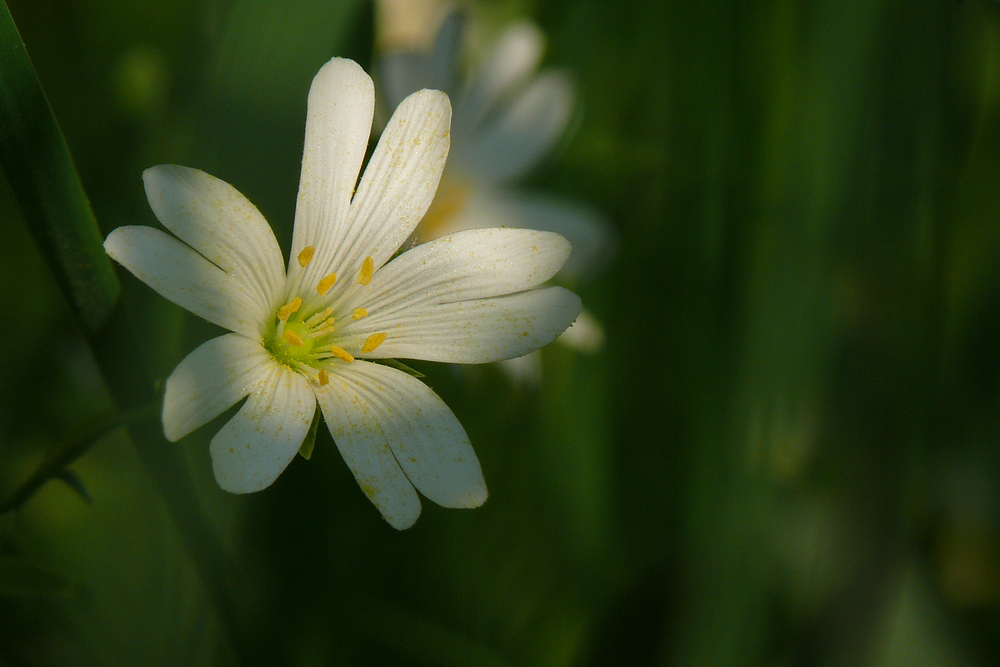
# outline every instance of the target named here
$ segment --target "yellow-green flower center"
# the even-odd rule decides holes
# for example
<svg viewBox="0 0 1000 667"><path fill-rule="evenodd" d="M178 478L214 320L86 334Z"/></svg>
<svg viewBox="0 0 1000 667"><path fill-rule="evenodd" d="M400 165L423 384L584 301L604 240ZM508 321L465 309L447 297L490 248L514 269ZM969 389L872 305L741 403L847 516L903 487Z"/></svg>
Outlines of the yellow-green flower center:
<svg viewBox="0 0 1000 667"><path fill-rule="evenodd" d="M299 371L322 385L329 383L329 373L337 363L353 363L355 355L372 353L388 337L385 332L370 333L359 346L360 339L356 336L347 336L355 344L349 345L334 334L339 327L332 307L315 310L308 306L303 310L304 299L298 296L277 309L263 341L264 346L277 362ZM367 257L360 270L357 281L358 287L366 287L371 283L374 271L373 257ZM319 281L315 290L318 295L325 296L337 280L336 274L331 273ZM308 246L298 254L298 263L304 268L311 262L315 251L314 246ZM344 313L345 321L356 321L369 316L366 308L356 308L349 313Z"/></svg>

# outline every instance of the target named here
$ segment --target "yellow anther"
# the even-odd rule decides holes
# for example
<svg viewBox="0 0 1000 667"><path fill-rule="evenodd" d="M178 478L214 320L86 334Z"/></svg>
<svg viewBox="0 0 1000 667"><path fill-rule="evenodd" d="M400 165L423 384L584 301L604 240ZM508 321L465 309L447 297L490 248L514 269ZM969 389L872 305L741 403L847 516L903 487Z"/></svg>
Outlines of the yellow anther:
<svg viewBox="0 0 1000 667"><path fill-rule="evenodd" d="M277 313L278 320L286 321L290 315L298 311L302 304L302 299L299 297L295 297L292 301L280 308Z"/></svg>
<svg viewBox="0 0 1000 667"><path fill-rule="evenodd" d="M318 377L317 377L319 385L322 386L329 384L329 377L328 372L324 369L319 370Z"/></svg>
<svg viewBox="0 0 1000 667"><path fill-rule="evenodd" d="M331 273L321 279L317 286L317 293L324 295L330 290L335 283L337 279L336 273Z"/></svg>
<svg viewBox="0 0 1000 667"><path fill-rule="evenodd" d="M358 283L367 286L372 280L374 269L374 264L372 256L368 256L364 261L358 277Z"/></svg>
<svg viewBox="0 0 1000 667"><path fill-rule="evenodd" d="M362 346L361 351L366 354L372 352L386 340L388 334L383 332L383 333L370 334Z"/></svg>
<svg viewBox="0 0 1000 667"><path fill-rule="evenodd" d="M358 320L362 318L367 316L369 314L365 308L358 308L353 311L352 316L354 320Z"/></svg>
<svg viewBox="0 0 1000 667"><path fill-rule="evenodd" d="M304 343L300 336L295 332L291 330L286 330L283 335L283 338L291 345L297 347L302 347Z"/></svg>
<svg viewBox="0 0 1000 667"><path fill-rule="evenodd" d="M335 345L331 345L330 348L331 353L337 358L342 360L346 362L354 362L355 358L345 350Z"/></svg>
<svg viewBox="0 0 1000 667"><path fill-rule="evenodd" d="M306 268L311 261L314 255L315 251L315 246L307 246L298 254L298 261L301 267Z"/></svg>

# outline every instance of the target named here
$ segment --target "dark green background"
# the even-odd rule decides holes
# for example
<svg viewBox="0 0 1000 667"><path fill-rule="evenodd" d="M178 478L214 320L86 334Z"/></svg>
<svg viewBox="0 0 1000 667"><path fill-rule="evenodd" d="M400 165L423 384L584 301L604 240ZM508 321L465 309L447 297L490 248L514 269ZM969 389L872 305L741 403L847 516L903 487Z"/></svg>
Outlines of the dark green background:
<svg viewBox="0 0 1000 667"><path fill-rule="evenodd" d="M607 347L595 357L547 348L544 383L536 389L515 388L493 367L462 369L414 363L465 424L481 460L492 497L476 511L443 510L427 502L415 528L399 534L380 520L323 432L311 462L297 459L270 489L248 496L226 495L212 480L207 443L222 419L173 446L165 444L152 419L100 439L86 440L93 421L129 394L139 399L214 330L122 273L124 301L105 329L87 338L28 231L9 179L0 179L0 298L5 314L0 345L0 498L5 498L52 451L82 438L91 446L70 468L91 502L57 479L0 520L0 665L776 665L987 665L1000 663L1000 5L991 0L933 2L877 0L624 2L486 1L474 7L488 34L516 15L533 17L550 37L546 61L574 72L581 100L579 120L556 154L528 178L529 185L587 201L604 212L620 236L619 253L602 276L576 289L606 328ZM309 80L331 55L350 56L372 69L374 11L361 0L9 0L9 7L64 133L103 234L122 224L155 224L141 188L141 169L168 161L202 169L233 184L262 210L288 249ZM156 463L164 446L184 458ZM135 334L139 356L118 341Z"/></svg>

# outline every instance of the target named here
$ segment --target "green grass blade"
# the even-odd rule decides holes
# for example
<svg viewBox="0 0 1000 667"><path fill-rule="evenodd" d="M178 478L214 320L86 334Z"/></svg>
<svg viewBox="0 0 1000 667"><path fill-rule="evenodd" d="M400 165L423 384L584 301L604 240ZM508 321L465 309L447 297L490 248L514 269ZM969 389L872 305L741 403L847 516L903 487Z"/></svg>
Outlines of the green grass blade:
<svg viewBox="0 0 1000 667"><path fill-rule="evenodd" d="M45 95L5 2L0 1L0 161L22 209L32 235L52 268L63 291L82 322L91 331L96 331L114 306L120 291L120 285L102 246L102 238L88 199L81 184L65 140Z"/></svg>

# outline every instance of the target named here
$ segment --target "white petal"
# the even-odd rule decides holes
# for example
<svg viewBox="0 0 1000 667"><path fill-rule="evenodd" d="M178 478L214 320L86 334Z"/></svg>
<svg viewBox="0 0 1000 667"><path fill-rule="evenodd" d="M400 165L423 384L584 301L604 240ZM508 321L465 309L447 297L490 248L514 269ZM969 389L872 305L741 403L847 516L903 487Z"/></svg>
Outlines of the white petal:
<svg viewBox="0 0 1000 667"><path fill-rule="evenodd" d="M201 171L175 165L160 165L146 170L142 175L151 209L164 226L205 257L228 273L234 274L259 293L263 304L271 305L284 285L285 272L281 252L270 226L256 208L237 190L223 181Z"/></svg>
<svg viewBox="0 0 1000 667"><path fill-rule="evenodd" d="M205 342L183 359L166 381L163 411L164 430L168 440L176 441L217 416L253 391L263 379L272 360L260 343L238 334L227 334Z"/></svg>
<svg viewBox="0 0 1000 667"><path fill-rule="evenodd" d="M328 385L318 390L317 395L334 439L362 487L390 523L399 529L412 525L419 513L419 501L409 485L413 485L430 500L445 507L476 508L486 500L487 492L478 460L464 430L452 412L430 388L401 371L360 361L340 368Z"/></svg>
<svg viewBox="0 0 1000 667"><path fill-rule="evenodd" d="M515 23L505 30L496 43L490 55L486 57L475 79L463 95L460 102L456 104L456 135L466 136L507 92L538 67L544 48L544 37L537 27L528 23Z"/></svg>
<svg viewBox="0 0 1000 667"><path fill-rule="evenodd" d="M371 78L353 61L335 57L322 67L314 78L309 92L302 168L296 207L289 276L293 281L301 276L302 270L295 258L307 245L315 248L313 259L306 270L304 280L307 285L314 285L327 274L334 254L348 232L348 211L370 134L374 107L374 88Z"/></svg>
<svg viewBox="0 0 1000 667"><path fill-rule="evenodd" d="M337 251L332 264L337 272L349 278L344 284L352 283L367 256L372 256L376 270L389 259L406 239L424 215L434 196L448 152L451 109L447 96L439 91L424 90L409 96L394 113L381 137L362 178L351 206L349 230L337 240Z"/></svg>
<svg viewBox="0 0 1000 667"><path fill-rule="evenodd" d="M617 251L617 235L599 212L582 203L551 196L497 188L479 188L470 195L464 206L448 224L450 229L465 229L498 226L532 229L555 232L565 237L572 246L572 252L561 270L563 274L582 279L592 277L604 268Z"/></svg>
<svg viewBox="0 0 1000 667"><path fill-rule="evenodd" d="M518 96L493 124L481 128L460 143L456 140L456 149L449 167L465 179L491 183L507 182L524 175L549 153L567 126L572 113L574 95L573 86L565 76L555 72L549 72L539 76Z"/></svg>
<svg viewBox="0 0 1000 667"><path fill-rule="evenodd" d="M569 243L562 237L554 233L512 229L480 229L456 233L418 246L401 254L376 274L369 291L360 289L344 307L348 310L364 306L370 317L346 323L340 330L343 335L395 325L396 314L405 315L408 309L450 302L471 300L507 294L532 288L551 278L559 269L570 252Z"/></svg>
<svg viewBox="0 0 1000 667"><path fill-rule="evenodd" d="M581 310L580 298L562 287L549 287L507 296L423 306L405 310L380 322L364 320L372 332L385 332L389 336L378 348L365 356L372 358L405 358L458 363L484 363L522 356L551 342L571 324ZM366 336L345 334L342 344L348 350L360 348Z"/></svg>
<svg viewBox="0 0 1000 667"><path fill-rule="evenodd" d="M222 489L235 493L246 493L260 490L270 485L287 466L299 449L311 424L315 411L316 399L310 384L302 375L273 362L258 379L257 384L244 405L211 441L210 450L216 479Z"/></svg>
<svg viewBox="0 0 1000 667"><path fill-rule="evenodd" d="M329 384L316 390L316 394L330 432L342 456L362 490L390 525L399 530L412 526L419 516L421 510L419 497L393 455L382 425L384 417L372 408L369 397L369 382L357 373L331 375ZM358 361L353 366L367 363Z"/></svg>
<svg viewBox="0 0 1000 667"><path fill-rule="evenodd" d="M262 334L266 312L256 291L244 287L243 281L227 273L178 240L155 228L140 226L127 226L114 229L105 241L104 247L108 255L164 297L208 321L258 340Z"/></svg>

